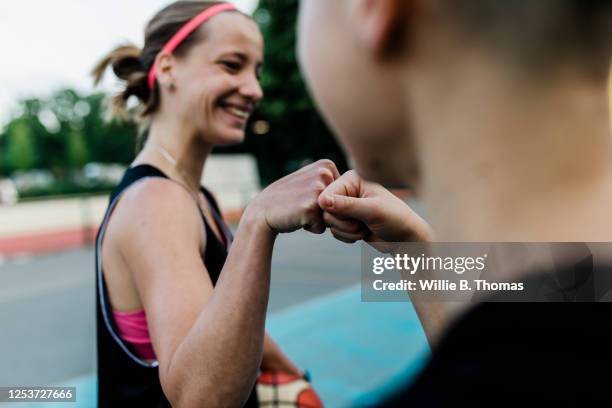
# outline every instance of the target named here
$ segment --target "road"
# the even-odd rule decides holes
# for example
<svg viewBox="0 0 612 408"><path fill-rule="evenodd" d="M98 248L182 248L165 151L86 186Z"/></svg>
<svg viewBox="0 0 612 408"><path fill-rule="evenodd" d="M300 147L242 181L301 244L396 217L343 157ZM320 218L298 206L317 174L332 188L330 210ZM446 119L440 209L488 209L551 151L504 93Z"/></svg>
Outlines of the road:
<svg viewBox="0 0 612 408"><path fill-rule="evenodd" d="M5 261L0 267L0 357L3 363L0 369L0 386L45 386L65 381L74 377L95 372L95 310L94 257L92 248L77 250L36 257ZM321 237L304 232L279 236L274 252L271 295L269 305L270 314L286 308L359 282L360 278L360 245L346 245L336 241L327 233Z"/></svg>

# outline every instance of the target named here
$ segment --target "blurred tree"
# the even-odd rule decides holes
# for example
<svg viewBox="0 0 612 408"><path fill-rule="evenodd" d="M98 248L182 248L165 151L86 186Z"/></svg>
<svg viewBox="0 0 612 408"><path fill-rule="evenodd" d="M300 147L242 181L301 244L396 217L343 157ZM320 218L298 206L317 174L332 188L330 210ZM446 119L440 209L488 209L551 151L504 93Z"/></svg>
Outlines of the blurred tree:
<svg viewBox="0 0 612 408"><path fill-rule="evenodd" d="M16 121L9 126L6 137L6 164L8 169L12 171L19 170L25 170L30 168L36 163L36 153L32 131L28 126L26 122L22 120L23 121Z"/></svg>
<svg viewBox="0 0 612 408"><path fill-rule="evenodd" d="M119 163L127 165L133 160L136 154L136 149L137 130L135 124L113 120L109 122L104 119L106 115L105 94L93 94L84 98L83 102L87 104L89 108L89 113L83 117L83 134L85 135L89 149L89 159L94 162L111 163Z"/></svg>
<svg viewBox="0 0 612 408"><path fill-rule="evenodd" d="M68 168L75 169L81 169L88 161L88 148L82 131L78 130L71 130L68 135L68 140L66 146L66 162Z"/></svg>
<svg viewBox="0 0 612 408"><path fill-rule="evenodd" d="M245 144L235 147L217 150L223 152L251 152L257 157L262 183L266 184L295 170L305 164L323 158L333 159L342 171L346 170L346 162L342 152L328 128L317 112L306 88L298 67L295 53L297 13L299 4L298 0L261 0L254 16L262 31L265 43L264 66L261 82L265 95L258 111L251 122Z"/></svg>
<svg viewBox="0 0 612 408"><path fill-rule="evenodd" d="M129 164L135 154L136 131L133 125L115 121L108 123L104 121L104 94L96 94L83 96L71 89L63 89L54 93L47 99L29 98L20 102L19 114L9 122L4 133L0 137L0 174L9 175L16 170L24 170L36 168L50 169L58 180L64 179L70 169L80 168L89 161Z"/></svg>

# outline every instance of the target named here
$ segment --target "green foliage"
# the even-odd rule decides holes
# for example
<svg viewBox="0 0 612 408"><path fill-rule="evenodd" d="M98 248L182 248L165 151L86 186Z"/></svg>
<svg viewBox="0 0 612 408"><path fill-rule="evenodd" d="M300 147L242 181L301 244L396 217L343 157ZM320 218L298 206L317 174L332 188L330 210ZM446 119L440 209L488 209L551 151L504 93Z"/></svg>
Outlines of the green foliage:
<svg viewBox="0 0 612 408"><path fill-rule="evenodd" d="M133 126L125 123L114 122L108 123L104 121L104 95L98 94L84 96L71 89L64 89L56 92L47 99L32 98L21 101L19 107L20 114L10 121L0 139L0 176L9 176L17 170L44 169L50 170L58 180L63 181L67 179L70 170L77 170L90 161L105 163L116 163L129 164L134 157L136 132Z"/></svg>
<svg viewBox="0 0 612 408"><path fill-rule="evenodd" d="M6 162L7 167L17 170L25 170L30 168L36 164L37 159L34 147L34 138L33 133L26 123L23 121L15 121L8 129L6 137Z"/></svg>
<svg viewBox="0 0 612 408"><path fill-rule="evenodd" d="M109 194L114 186L109 186L108 184L86 185L80 185L72 182L62 181L47 187L41 188L33 188L20 192L19 196L20 200L45 196L64 196L68 195L73 196L79 194Z"/></svg>
<svg viewBox="0 0 612 408"><path fill-rule="evenodd" d="M69 132L66 148L66 163L69 168L76 169L82 168L88 161L88 148L86 143L84 134L80 131L75 129Z"/></svg>

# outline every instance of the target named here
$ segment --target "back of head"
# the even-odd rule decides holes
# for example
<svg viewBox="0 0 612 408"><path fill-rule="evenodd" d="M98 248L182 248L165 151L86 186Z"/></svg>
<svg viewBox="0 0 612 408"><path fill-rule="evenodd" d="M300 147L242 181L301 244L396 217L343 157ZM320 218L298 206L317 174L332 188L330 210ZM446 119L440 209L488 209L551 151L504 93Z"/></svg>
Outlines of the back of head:
<svg viewBox="0 0 612 408"><path fill-rule="evenodd" d="M612 54L612 0L606 0L476 0L439 1L439 9L443 11L451 29L461 41L478 45L491 52L498 58L522 69L527 69L530 75L570 66L591 77L601 78L607 75Z"/></svg>

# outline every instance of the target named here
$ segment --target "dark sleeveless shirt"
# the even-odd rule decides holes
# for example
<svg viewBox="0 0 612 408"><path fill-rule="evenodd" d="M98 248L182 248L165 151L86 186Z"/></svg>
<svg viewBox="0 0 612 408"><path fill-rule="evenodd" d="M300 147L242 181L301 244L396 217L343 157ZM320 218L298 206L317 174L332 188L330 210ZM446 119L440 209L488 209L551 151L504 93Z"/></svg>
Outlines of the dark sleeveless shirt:
<svg viewBox="0 0 612 408"><path fill-rule="evenodd" d="M111 194L110 201L96 240L96 296L97 342L98 394L98 407L118 407L125 406L162 408L171 406L161 389L157 361L149 363L139 358L119 336L113 317L101 264L101 244L110 215L123 192L136 182L151 177L169 178L163 173L151 165L138 165L127 170L119 184ZM200 209L200 214L204 223L207 239L202 259L215 286L227 257L227 247L217 239L206 219ZM202 186L202 191L212 207L212 212L218 226L231 243L231 233L221 218L219 208L213 196ZM244 407L258 407L255 390L254 389Z"/></svg>

